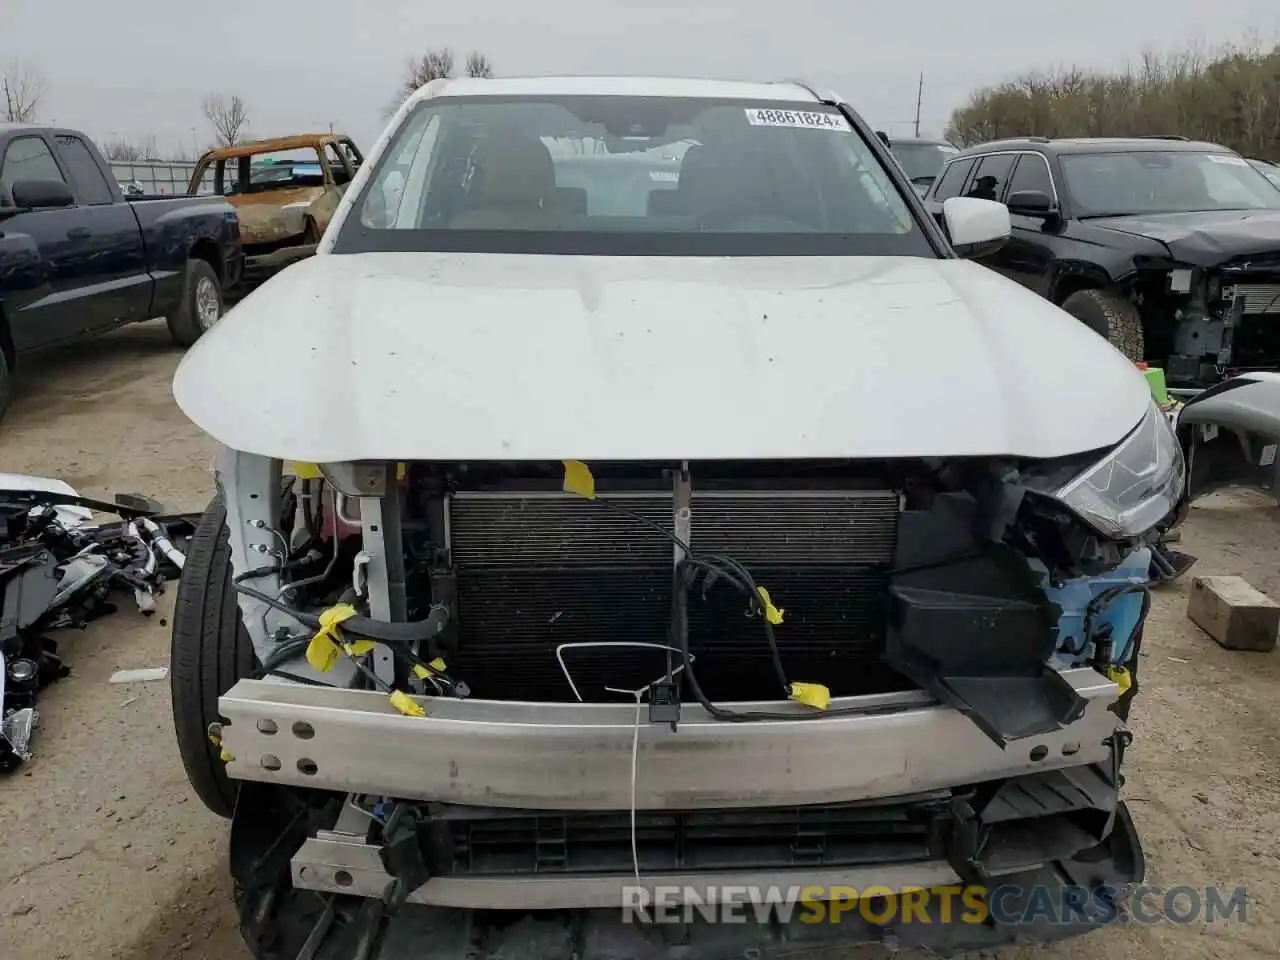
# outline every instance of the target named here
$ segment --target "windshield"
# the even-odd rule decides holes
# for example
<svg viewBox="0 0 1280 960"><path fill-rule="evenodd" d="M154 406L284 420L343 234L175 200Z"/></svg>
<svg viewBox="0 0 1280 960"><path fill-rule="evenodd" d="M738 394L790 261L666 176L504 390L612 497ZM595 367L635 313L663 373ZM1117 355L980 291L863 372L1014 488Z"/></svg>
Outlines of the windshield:
<svg viewBox="0 0 1280 960"><path fill-rule="evenodd" d="M1061 166L1068 191L1079 217L1100 217L1131 214L1197 212L1227 210L1280 209L1280 193L1243 158L1227 153L1141 152L1062 155Z"/></svg>
<svg viewBox="0 0 1280 960"><path fill-rule="evenodd" d="M1267 179L1278 188L1280 188L1280 167L1260 161L1251 161L1252 165Z"/></svg>
<svg viewBox="0 0 1280 960"><path fill-rule="evenodd" d="M296 187L321 187L325 185L324 171L316 148L297 148L252 155L248 158L236 157L218 160L207 167L201 177L201 193L217 193L216 176L218 168L222 169L221 194L229 196ZM240 183L242 165L248 162L248 187Z"/></svg>
<svg viewBox="0 0 1280 960"><path fill-rule="evenodd" d="M936 178L948 158L959 152L957 148L944 144L894 143L892 151L912 181Z"/></svg>
<svg viewBox="0 0 1280 960"><path fill-rule="evenodd" d="M418 105L395 134L336 240L335 251L416 250L637 255L880 254L937 256L905 200L864 139L838 110L817 104L607 96L550 98L477 96L428 100Z"/></svg>

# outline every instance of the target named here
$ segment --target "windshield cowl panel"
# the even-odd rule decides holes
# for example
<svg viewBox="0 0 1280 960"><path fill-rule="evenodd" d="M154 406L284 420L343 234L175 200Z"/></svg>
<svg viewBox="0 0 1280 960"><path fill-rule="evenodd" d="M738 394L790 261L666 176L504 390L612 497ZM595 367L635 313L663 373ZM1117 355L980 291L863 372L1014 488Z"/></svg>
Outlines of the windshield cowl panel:
<svg viewBox="0 0 1280 960"><path fill-rule="evenodd" d="M860 133L838 109L817 103L621 96L467 96L426 99L405 116L339 230L332 252L413 251L686 256L885 255L937 257L938 253L891 176Z"/></svg>
<svg viewBox="0 0 1280 960"><path fill-rule="evenodd" d="M1280 192L1245 159L1233 154L1217 152L1135 150L1061 155L1060 160L1065 186L1078 219L1241 210L1280 210Z"/></svg>

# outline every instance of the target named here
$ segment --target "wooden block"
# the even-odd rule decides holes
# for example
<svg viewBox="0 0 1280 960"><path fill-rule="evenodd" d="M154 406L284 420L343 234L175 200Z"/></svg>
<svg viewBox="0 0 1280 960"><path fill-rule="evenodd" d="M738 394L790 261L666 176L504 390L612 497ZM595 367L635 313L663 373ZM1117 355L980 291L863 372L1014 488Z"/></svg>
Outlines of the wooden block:
<svg viewBox="0 0 1280 960"><path fill-rule="evenodd" d="M1239 576L1208 576L1194 578L1186 616L1226 649L1268 652L1275 648L1280 630L1280 606Z"/></svg>

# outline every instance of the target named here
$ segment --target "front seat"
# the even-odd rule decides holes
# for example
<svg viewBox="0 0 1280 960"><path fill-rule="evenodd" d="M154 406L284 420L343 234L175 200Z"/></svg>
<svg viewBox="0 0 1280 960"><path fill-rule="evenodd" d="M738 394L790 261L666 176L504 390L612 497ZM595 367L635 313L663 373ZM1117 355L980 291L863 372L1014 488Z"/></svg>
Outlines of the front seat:
<svg viewBox="0 0 1280 960"><path fill-rule="evenodd" d="M547 147L537 138L525 135L507 135L486 141L475 156L477 180L467 205L453 220L451 226L456 229L494 229L537 230L555 228L558 203L553 162Z"/></svg>

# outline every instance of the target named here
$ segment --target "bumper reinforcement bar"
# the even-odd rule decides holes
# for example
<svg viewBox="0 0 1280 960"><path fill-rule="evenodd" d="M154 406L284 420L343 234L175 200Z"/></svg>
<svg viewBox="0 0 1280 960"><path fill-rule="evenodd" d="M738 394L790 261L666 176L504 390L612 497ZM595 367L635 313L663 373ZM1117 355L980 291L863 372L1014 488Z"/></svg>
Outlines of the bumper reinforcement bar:
<svg viewBox="0 0 1280 960"><path fill-rule="evenodd" d="M381 693L243 679L219 700L223 745L234 757L226 769L232 778L335 791L484 806L552 810L626 810L632 802L632 745L636 712L633 705L527 703L419 698L428 715L425 719L402 716ZM833 803L893 796L1107 761L1119 719L1108 709L1120 693L1117 685L1089 668L1064 671L1062 677L1087 704L1083 715L1060 730L998 746L964 715L916 693L840 699L832 707L865 706L868 712L823 718L734 723L716 721L695 705L686 705L678 732L661 725L640 725L635 803L641 810L684 810ZM768 711L808 710L794 703L749 704Z"/></svg>

